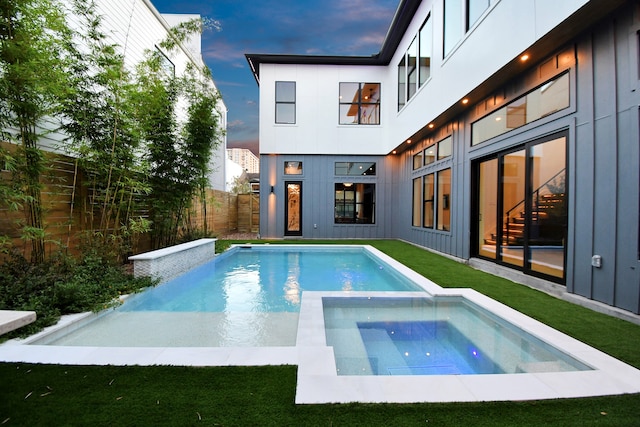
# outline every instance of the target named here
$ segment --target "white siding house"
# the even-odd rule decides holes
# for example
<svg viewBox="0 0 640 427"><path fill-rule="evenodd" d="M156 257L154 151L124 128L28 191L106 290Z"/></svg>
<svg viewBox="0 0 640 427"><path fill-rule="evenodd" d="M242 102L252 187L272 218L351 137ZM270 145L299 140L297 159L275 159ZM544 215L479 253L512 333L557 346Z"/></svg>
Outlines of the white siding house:
<svg viewBox="0 0 640 427"><path fill-rule="evenodd" d="M102 18L102 32L109 38L109 42L119 46L124 57L126 66L130 71L134 71L136 66L145 59L145 51L159 49L158 44L166 38L170 28L182 22L200 17L193 15L160 14L149 0L95 0L96 14ZM200 36L196 34L172 52L162 52L174 66L176 75L182 75L189 63L201 68L205 65L201 55ZM220 143L212 157L211 173L209 177L209 181L211 188L224 191L225 183L224 163L226 148L226 137L223 133ZM59 151L64 143L64 134L49 133L41 140L41 147L46 150ZM227 121L227 109L221 99L216 110L218 115L221 129L226 129ZM81 26L77 17L70 13L69 19L70 25ZM83 28L77 28L80 32Z"/></svg>
<svg viewBox="0 0 640 427"><path fill-rule="evenodd" d="M636 1L614 0L401 0L380 53L368 57L246 54L260 89L260 115L261 187L272 191L261 191L261 236L276 238L399 238L450 255L484 269L585 302L594 301L612 309L640 315L640 171L639 127L640 92L639 51L640 11Z"/></svg>

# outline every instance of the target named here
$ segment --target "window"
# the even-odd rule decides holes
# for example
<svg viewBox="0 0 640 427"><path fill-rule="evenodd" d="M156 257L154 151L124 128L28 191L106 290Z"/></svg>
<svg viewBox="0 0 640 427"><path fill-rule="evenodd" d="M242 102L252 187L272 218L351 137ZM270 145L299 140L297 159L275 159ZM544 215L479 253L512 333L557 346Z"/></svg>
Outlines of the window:
<svg viewBox="0 0 640 427"><path fill-rule="evenodd" d="M424 159L425 165L427 165L433 163L436 159L436 145L434 144L425 149L425 161Z"/></svg>
<svg viewBox="0 0 640 427"><path fill-rule="evenodd" d="M279 124L295 124L296 118L295 110L296 86L295 82L276 81L276 89L275 97L276 105L275 122Z"/></svg>
<svg viewBox="0 0 640 427"><path fill-rule="evenodd" d="M417 36L412 41L409 47L398 64L398 111L405 105L407 101L413 97L419 87L426 83L430 75L430 71L432 28L430 17L427 17Z"/></svg>
<svg viewBox="0 0 640 427"><path fill-rule="evenodd" d="M417 65L418 43L417 38L414 38L406 54L407 62L407 100L412 98L415 94L417 90L417 86L418 70Z"/></svg>
<svg viewBox="0 0 640 427"><path fill-rule="evenodd" d="M467 0L466 26L467 31L472 27L479 18L489 6L490 0Z"/></svg>
<svg viewBox="0 0 640 427"><path fill-rule="evenodd" d="M488 8L491 0L444 0L444 56L446 57L453 49L462 38L462 37L475 23Z"/></svg>
<svg viewBox="0 0 640 427"><path fill-rule="evenodd" d="M451 223L450 209L451 207L451 169L450 168L413 179L413 208L412 225L415 227L422 225L422 227L444 231L449 231Z"/></svg>
<svg viewBox="0 0 640 427"><path fill-rule="evenodd" d="M334 223L338 224L375 224L375 184L345 182L343 183L335 183Z"/></svg>
<svg viewBox="0 0 640 427"><path fill-rule="evenodd" d="M460 40L463 32L462 27L462 16L463 0L444 0L444 35L443 39L444 47L444 56L446 57L452 50Z"/></svg>
<svg viewBox="0 0 640 427"><path fill-rule="evenodd" d="M419 169L420 168L424 165L423 160L423 152L422 150L413 156L413 170Z"/></svg>
<svg viewBox="0 0 640 427"><path fill-rule="evenodd" d="M437 144L438 148L437 149L437 159L440 160L451 156L452 154L452 138L453 137L449 136Z"/></svg>
<svg viewBox="0 0 640 427"><path fill-rule="evenodd" d="M424 85L430 76L430 66L432 51L432 23L429 15L428 16L419 32L419 86Z"/></svg>
<svg viewBox="0 0 640 427"><path fill-rule="evenodd" d="M301 175L302 173L302 162L298 161L285 161L284 164L284 174L287 175Z"/></svg>
<svg viewBox="0 0 640 427"><path fill-rule="evenodd" d="M500 135L563 109L569 107L569 74L566 73L547 82L520 98L515 100L472 124L472 145L476 145L494 137Z"/></svg>
<svg viewBox="0 0 640 427"><path fill-rule="evenodd" d="M437 199L437 230L449 231L451 222L450 208L451 206L451 169L446 169L438 172L437 177L438 198Z"/></svg>
<svg viewBox="0 0 640 427"><path fill-rule="evenodd" d="M424 183L423 192L424 196L423 205L423 227L428 228L433 228L434 224L434 180L435 176L432 172L424 177Z"/></svg>
<svg viewBox="0 0 640 427"><path fill-rule="evenodd" d="M451 156L452 154L452 135L434 144L434 142L424 150L424 165L428 165Z"/></svg>
<svg viewBox="0 0 640 427"><path fill-rule="evenodd" d="M412 226L416 227L420 227L422 222L421 215L422 193L422 185L423 177L413 179L413 207L412 222Z"/></svg>
<svg viewBox="0 0 640 427"><path fill-rule="evenodd" d="M335 162L335 175L340 176L372 176L376 175L376 162Z"/></svg>
<svg viewBox="0 0 640 427"><path fill-rule="evenodd" d="M406 53L401 60L398 66L398 112L402 109L406 103L406 73L407 69L406 64Z"/></svg>
<svg viewBox="0 0 640 427"><path fill-rule="evenodd" d="M339 123L344 125L355 124L372 124L376 125L380 124L380 95L381 87L380 83L340 83L339 88Z"/></svg>

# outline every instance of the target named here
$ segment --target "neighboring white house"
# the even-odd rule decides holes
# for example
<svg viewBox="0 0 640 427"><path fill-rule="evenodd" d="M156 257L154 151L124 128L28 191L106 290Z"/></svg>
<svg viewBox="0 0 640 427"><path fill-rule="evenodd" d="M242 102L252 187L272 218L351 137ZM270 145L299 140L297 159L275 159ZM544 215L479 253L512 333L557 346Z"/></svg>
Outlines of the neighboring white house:
<svg viewBox="0 0 640 427"><path fill-rule="evenodd" d="M201 55L201 41L199 35L195 35L172 52L164 52L158 45L167 35L170 28L184 21L199 17L199 15L192 15L160 14L149 0L95 0L96 12L102 19L102 32L108 36L111 42L119 46L124 57L126 67L133 71L137 65L145 59L145 50L160 50L167 60L167 65L172 67L176 75L182 75L190 62L200 68L205 65ZM222 132L220 144L212 156L211 172L209 176L209 181L211 188L225 191L225 174L226 132ZM49 133L41 139L41 147L46 150L58 151L63 143L64 135L57 133ZM227 121L227 108L221 99L216 109L219 118L220 128L226 131ZM79 26L78 21L75 16L69 16L70 24ZM211 79L211 84L215 84Z"/></svg>
<svg viewBox="0 0 640 427"><path fill-rule="evenodd" d="M640 58L640 12L637 1L626 0L401 0L379 55L368 56L334 56L246 54L260 88L260 178L262 187L273 190L261 192L260 235L267 238L398 238L458 258L525 283L567 293L568 297L599 302L640 315Z"/></svg>

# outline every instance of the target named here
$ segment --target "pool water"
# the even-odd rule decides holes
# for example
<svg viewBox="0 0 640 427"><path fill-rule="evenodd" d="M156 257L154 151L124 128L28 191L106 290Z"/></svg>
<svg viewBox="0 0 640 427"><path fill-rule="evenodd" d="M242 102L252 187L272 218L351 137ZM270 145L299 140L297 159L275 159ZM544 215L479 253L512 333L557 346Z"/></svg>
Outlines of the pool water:
<svg viewBox="0 0 640 427"><path fill-rule="evenodd" d="M143 347L244 347L295 346L302 291L422 291L424 290L362 247L310 246L272 247L266 246L235 247L213 260L173 280L132 296L122 305L87 325L65 335L33 344L80 346Z"/></svg>
<svg viewBox="0 0 640 427"><path fill-rule="evenodd" d="M268 247L254 247L248 248L239 248L230 254L226 254L167 283L144 292L122 306L120 311L209 312L299 312L302 291L417 291L422 289L361 248L296 248L272 250Z"/></svg>
<svg viewBox="0 0 640 427"><path fill-rule="evenodd" d="M539 372L556 372L590 370L588 366L462 298L446 296L422 298L323 298L327 346L333 346L338 375L461 375Z"/></svg>

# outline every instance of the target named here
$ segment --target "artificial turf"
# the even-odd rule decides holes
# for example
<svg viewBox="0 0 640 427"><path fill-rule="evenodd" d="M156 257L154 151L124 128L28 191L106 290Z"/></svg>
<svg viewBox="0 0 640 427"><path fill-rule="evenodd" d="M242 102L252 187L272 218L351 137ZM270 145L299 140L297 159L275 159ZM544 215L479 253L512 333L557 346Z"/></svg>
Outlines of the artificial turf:
<svg viewBox="0 0 640 427"><path fill-rule="evenodd" d="M33 365L18 363L0 363L0 425L38 426L111 425L153 426L157 425L266 426L375 426L379 425L494 426L640 426L640 394L591 398L520 402L499 402L424 404L373 404L295 405L296 366L194 368L190 367L136 367ZM474 269L399 241L356 241L371 244L442 286L449 287L471 287L635 366L640 368L640 326L597 313Z"/></svg>

